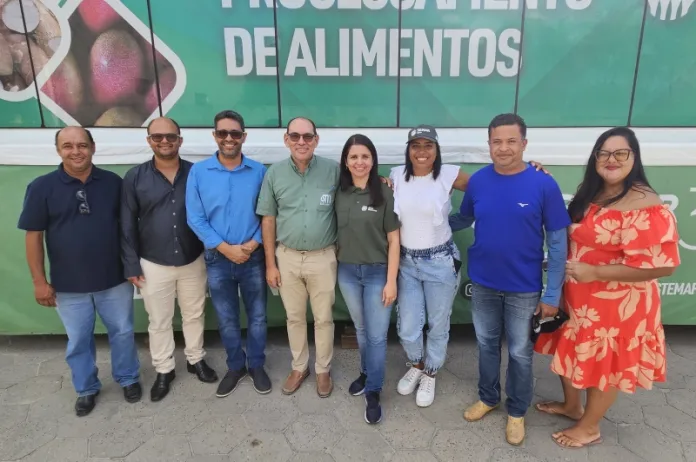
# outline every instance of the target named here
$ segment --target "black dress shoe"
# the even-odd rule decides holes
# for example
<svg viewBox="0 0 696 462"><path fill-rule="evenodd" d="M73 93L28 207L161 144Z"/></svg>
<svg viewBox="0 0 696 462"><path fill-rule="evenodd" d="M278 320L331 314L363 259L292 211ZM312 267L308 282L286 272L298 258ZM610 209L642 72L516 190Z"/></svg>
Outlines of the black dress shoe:
<svg viewBox="0 0 696 462"><path fill-rule="evenodd" d="M136 383L123 387L123 391L125 400L130 403L135 403L141 400L142 394L142 389L140 383L136 382Z"/></svg>
<svg viewBox="0 0 696 462"><path fill-rule="evenodd" d="M189 373L196 374L199 380L206 383L212 383L217 381L218 377L216 373L213 369L208 366L205 360L201 360L193 365L187 362L187 370Z"/></svg>
<svg viewBox="0 0 696 462"><path fill-rule="evenodd" d="M158 373L155 380L150 393L151 401L156 402L162 400L168 393L170 389L170 385L175 378L175 371L173 370L168 373Z"/></svg>
<svg viewBox="0 0 696 462"><path fill-rule="evenodd" d="M88 415L94 408L96 404L96 397L99 393L99 390L94 394L78 397L76 401L75 406L76 416L80 417Z"/></svg>

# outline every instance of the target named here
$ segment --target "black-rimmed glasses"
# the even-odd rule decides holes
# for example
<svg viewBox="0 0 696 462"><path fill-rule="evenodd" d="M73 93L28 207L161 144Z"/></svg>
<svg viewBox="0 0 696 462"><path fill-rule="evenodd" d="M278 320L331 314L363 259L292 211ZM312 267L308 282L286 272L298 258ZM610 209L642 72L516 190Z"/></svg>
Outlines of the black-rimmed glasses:
<svg viewBox="0 0 696 462"><path fill-rule="evenodd" d="M601 150L596 151L595 154L596 159L600 162L607 162L612 155L617 162L622 162L627 161L633 151L629 149L620 149L612 152L611 151Z"/></svg>

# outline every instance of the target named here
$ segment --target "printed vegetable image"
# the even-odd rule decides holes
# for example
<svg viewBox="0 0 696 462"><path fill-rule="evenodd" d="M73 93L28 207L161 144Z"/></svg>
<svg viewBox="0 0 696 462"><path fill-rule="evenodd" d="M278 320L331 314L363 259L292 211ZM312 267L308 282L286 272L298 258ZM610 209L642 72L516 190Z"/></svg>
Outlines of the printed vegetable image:
<svg viewBox="0 0 696 462"><path fill-rule="evenodd" d="M108 29L121 19L117 12L113 10L110 5L102 0L83 0L79 6L78 9L85 26L95 33L100 33Z"/></svg>
<svg viewBox="0 0 696 462"><path fill-rule="evenodd" d="M42 92L80 124L84 126L111 126L134 127L141 126L160 104L157 88L156 65L162 99L171 92L176 82L176 73L169 62L158 52L154 52L149 40L149 34L143 35L130 24L105 0L83 0L69 19L71 39L69 54L42 87ZM46 44L51 49L51 40L60 35L53 23L41 19L36 27L37 49L41 52L46 49L40 43ZM46 14L45 7L36 0L23 0L25 5L29 1L37 1L36 14L42 18Z"/></svg>
<svg viewBox="0 0 696 462"><path fill-rule="evenodd" d="M75 113L83 102L84 92L83 82L76 62L73 55L69 54L57 69L50 79L42 88L43 92L61 107L69 113Z"/></svg>
<svg viewBox="0 0 696 462"><path fill-rule="evenodd" d="M33 84L35 77L44 67L54 54L60 43L61 35L60 27L56 18L39 0L0 0L0 79L6 91L21 91ZM22 9L24 14L22 18Z"/></svg>
<svg viewBox="0 0 696 462"><path fill-rule="evenodd" d="M94 97L98 103L111 104L132 95L137 91L142 73L143 59L139 46L133 37L124 31L116 30L110 30L100 35L94 43L91 50L90 59L92 84Z"/></svg>

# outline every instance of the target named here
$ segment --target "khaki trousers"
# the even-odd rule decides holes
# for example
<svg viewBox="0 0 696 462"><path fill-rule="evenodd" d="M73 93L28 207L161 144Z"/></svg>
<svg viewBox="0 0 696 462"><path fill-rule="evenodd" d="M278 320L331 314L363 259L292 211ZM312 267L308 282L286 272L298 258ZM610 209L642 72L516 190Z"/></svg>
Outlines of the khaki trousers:
<svg viewBox="0 0 696 462"><path fill-rule="evenodd" d="M189 363L194 365L206 356L203 347L204 315L207 287L207 274L202 254L193 263L180 267L162 266L141 258L141 266L145 280L140 291L143 297L145 308L149 317L149 340L152 363L157 373L168 373L175 368L174 352L175 348L172 323L175 311L175 301L177 297L182 317L182 329L185 340L185 354Z"/></svg>
<svg viewBox="0 0 696 462"><path fill-rule="evenodd" d="M280 244L275 251L281 278L281 284L279 291L287 316L287 328L290 348L292 353L292 369L303 372L308 369L309 355L307 336L307 300L309 299L314 320L315 345L316 349L315 373L329 372L333 355L334 329L332 310L335 299L335 290L337 270L336 250L334 246L314 251L297 251Z"/></svg>

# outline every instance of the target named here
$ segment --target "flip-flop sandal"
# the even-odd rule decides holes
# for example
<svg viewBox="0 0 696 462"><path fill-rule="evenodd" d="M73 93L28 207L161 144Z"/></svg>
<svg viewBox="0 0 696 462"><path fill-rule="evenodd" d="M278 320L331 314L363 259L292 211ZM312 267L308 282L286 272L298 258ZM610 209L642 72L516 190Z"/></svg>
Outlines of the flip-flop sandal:
<svg viewBox="0 0 696 462"><path fill-rule="evenodd" d="M552 410L549 406L552 402L539 402L541 403L536 403L535 407L537 411L550 415L563 417L571 420L576 421L578 420L563 413ZM543 406L547 408L548 409L543 409L539 406Z"/></svg>
<svg viewBox="0 0 696 462"><path fill-rule="evenodd" d="M590 442L583 444L572 438L564 434L562 434L565 438L569 439L573 445L565 445L559 442L557 437L555 439L552 435L552 440L560 447L564 449L579 449L603 443L603 440L601 436Z"/></svg>

